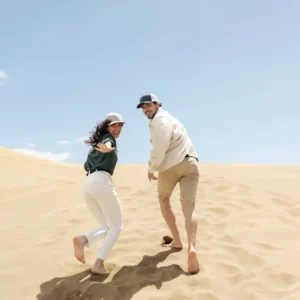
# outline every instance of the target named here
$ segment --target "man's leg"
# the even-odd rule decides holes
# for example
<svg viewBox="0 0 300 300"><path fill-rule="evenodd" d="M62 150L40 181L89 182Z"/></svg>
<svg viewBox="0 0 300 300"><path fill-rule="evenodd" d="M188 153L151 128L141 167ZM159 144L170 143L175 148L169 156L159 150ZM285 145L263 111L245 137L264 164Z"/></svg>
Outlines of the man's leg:
<svg viewBox="0 0 300 300"><path fill-rule="evenodd" d="M199 178L199 169L198 164L196 160L192 158L186 158L185 161L185 171L183 176L180 181L180 185L181 201L182 209L185 219L185 225L187 234L188 242L188 273L195 274L199 272L199 265L196 252L197 223L197 219L195 211L195 204L198 184Z"/></svg>
<svg viewBox="0 0 300 300"><path fill-rule="evenodd" d="M170 197L159 194L159 197L161 212L170 230L173 237L173 242L169 245L173 248L182 249L182 244L179 233L176 223L176 218L172 210L170 203Z"/></svg>
<svg viewBox="0 0 300 300"><path fill-rule="evenodd" d="M188 242L188 272L192 274L195 274L199 272L199 265L196 252L196 247L197 225L197 219L195 211L194 212L195 203L188 201L182 200L181 202L182 206L182 210L185 218L185 225L187 234Z"/></svg>
<svg viewBox="0 0 300 300"><path fill-rule="evenodd" d="M195 207L195 203L188 201L182 200L184 201L181 201L182 210L185 218L185 225L187 234L188 244L188 251L195 251L196 246L197 226L197 219L196 214L194 209Z"/></svg>
<svg viewBox="0 0 300 300"><path fill-rule="evenodd" d="M161 173L159 172L157 186L158 184L158 197L159 199L161 212L170 230L173 237L173 240L169 246L174 247L172 248L182 249L182 244L179 233L176 223L176 219L171 207L170 203L170 199L174 189L176 185L180 179L180 175L177 171L178 165L176 165Z"/></svg>

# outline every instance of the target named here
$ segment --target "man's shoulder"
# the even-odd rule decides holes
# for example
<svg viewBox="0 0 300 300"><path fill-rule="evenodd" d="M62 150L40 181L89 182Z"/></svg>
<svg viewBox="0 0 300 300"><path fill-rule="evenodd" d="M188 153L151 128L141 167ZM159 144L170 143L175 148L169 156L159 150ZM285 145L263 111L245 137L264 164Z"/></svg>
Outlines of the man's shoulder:
<svg viewBox="0 0 300 300"><path fill-rule="evenodd" d="M157 114L153 120L155 122L160 122L158 123L164 122L168 122L174 118L168 111L164 110L160 110Z"/></svg>
<svg viewBox="0 0 300 300"><path fill-rule="evenodd" d="M152 121L151 124L151 128L156 127L166 126L173 123L170 118L169 115L165 114L161 114L157 115Z"/></svg>

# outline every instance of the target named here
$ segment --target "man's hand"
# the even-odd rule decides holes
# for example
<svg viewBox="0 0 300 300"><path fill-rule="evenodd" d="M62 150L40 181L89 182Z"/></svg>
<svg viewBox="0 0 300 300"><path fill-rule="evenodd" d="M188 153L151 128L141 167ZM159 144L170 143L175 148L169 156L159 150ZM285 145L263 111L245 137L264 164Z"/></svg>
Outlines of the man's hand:
<svg viewBox="0 0 300 300"><path fill-rule="evenodd" d="M152 180L156 180L159 178L153 175L155 174L148 172L148 173L148 178L150 181Z"/></svg>
<svg viewBox="0 0 300 300"><path fill-rule="evenodd" d="M95 149L100 152L104 153L108 153L114 151L115 149L115 147L109 147L105 144L101 144L99 143Z"/></svg>

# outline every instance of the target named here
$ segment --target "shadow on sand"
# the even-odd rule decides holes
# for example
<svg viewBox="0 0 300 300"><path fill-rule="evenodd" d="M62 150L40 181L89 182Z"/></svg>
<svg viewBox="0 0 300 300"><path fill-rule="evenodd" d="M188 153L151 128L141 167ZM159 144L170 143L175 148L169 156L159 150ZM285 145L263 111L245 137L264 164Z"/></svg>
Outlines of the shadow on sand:
<svg viewBox="0 0 300 300"><path fill-rule="evenodd" d="M179 265L173 264L168 266L156 267L159 263L164 261L170 254L177 251L172 249L161 252L153 256L149 256L145 255L139 264L132 266L124 266L115 274L110 282L102 283L109 275L92 275L89 270L84 271L78 274L66 277L55 278L40 285L40 292L37 296L37 300L118 300L128 300L132 298L134 294L138 292L143 288L147 286L154 285L159 290L163 283L174 279L185 273Z"/></svg>

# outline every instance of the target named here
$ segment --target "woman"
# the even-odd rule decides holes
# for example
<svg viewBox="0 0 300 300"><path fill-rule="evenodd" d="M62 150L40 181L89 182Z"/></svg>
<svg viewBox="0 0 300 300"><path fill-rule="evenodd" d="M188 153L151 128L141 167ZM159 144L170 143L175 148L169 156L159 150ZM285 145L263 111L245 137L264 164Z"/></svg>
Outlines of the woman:
<svg viewBox="0 0 300 300"><path fill-rule="evenodd" d="M123 226L122 221L122 214L118 197L113 185L112 178L117 161L117 147L116 140L120 135L124 123L121 115L117 113L111 113L106 116L106 119L98 124L88 140L84 142L92 146L88 154L84 167L87 173L83 189L84 197L87 207L98 223L100 227L84 234L73 238L74 252L76 258L83 263L85 263L84 250L85 246L90 246L100 238L105 238L97 251L97 258L92 268L92 272L96 274L104 274L108 273L104 266L104 262L108 256L119 236Z"/></svg>

